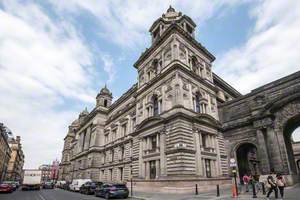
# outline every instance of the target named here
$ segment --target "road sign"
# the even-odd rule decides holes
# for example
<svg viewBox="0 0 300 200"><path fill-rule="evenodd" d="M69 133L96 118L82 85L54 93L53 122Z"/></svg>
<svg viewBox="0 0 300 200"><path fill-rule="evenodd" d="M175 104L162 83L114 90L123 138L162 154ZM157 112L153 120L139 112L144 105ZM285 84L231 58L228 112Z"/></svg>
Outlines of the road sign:
<svg viewBox="0 0 300 200"><path fill-rule="evenodd" d="M230 167L236 167L238 165L235 163L230 163Z"/></svg>
<svg viewBox="0 0 300 200"><path fill-rule="evenodd" d="M236 163L235 159L233 158L231 158L230 161L230 163Z"/></svg>

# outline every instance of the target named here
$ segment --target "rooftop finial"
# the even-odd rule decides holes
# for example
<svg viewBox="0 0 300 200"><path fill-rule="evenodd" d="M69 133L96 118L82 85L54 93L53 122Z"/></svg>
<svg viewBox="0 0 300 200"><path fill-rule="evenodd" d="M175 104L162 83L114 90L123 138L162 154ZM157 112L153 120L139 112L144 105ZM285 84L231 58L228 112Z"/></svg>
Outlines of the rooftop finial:
<svg viewBox="0 0 300 200"><path fill-rule="evenodd" d="M170 5L167 11L168 12L175 12L175 9Z"/></svg>

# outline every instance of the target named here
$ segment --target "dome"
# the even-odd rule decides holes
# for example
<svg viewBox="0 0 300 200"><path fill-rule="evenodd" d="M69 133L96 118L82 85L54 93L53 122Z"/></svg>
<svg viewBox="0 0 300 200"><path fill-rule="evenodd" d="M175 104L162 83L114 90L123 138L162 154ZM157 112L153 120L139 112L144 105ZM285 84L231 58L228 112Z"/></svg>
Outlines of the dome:
<svg viewBox="0 0 300 200"><path fill-rule="evenodd" d="M97 98L100 96L110 96L108 97L112 98L112 94L109 89L108 89L106 85L100 90L100 91L97 96Z"/></svg>

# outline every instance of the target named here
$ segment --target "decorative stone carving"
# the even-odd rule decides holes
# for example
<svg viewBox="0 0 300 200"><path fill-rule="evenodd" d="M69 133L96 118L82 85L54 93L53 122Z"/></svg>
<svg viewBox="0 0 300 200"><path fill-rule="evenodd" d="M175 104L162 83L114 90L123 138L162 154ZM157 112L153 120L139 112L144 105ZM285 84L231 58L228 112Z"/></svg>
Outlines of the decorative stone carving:
<svg viewBox="0 0 300 200"><path fill-rule="evenodd" d="M265 128L269 126L272 126L273 122L274 121L270 118L263 118L265 119L258 120L253 122L254 129L255 128Z"/></svg>

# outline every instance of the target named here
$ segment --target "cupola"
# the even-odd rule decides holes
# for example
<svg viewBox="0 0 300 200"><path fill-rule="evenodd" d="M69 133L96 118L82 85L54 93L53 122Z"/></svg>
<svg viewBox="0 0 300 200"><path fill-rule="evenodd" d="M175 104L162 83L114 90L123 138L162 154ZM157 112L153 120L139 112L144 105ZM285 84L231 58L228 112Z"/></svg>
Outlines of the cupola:
<svg viewBox="0 0 300 200"><path fill-rule="evenodd" d="M172 24L176 24L193 37L194 37L194 32L196 25L191 18L187 16L182 14L181 12L177 12L171 5L167 10L167 12L165 13L158 19L154 22L149 31L151 33L152 37L152 41L153 43L158 40L167 28Z"/></svg>
<svg viewBox="0 0 300 200"><path fill-rule="evenodd" d="M109 107L111 105L113 96L112 97L112 93L109 90L106 85L100 90L100 91L97 96L96 99L96 107L100 106L105 107Z"/></svg>

